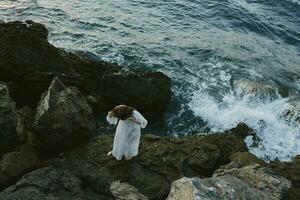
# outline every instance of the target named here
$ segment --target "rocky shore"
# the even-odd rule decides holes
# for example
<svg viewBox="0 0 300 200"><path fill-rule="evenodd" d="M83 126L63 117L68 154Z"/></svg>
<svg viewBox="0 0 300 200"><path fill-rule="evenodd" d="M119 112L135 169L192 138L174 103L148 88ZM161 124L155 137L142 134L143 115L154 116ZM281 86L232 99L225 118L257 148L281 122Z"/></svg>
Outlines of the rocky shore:
<svg viewBox="0 0 300 200"><path fill-rule="evenodd" d="M170 99L171 79L159 72L148 72L129 70L116 65L94 59L86 54L72 53L56 48L47 42L48 30L42 25L31 21L21 22L0 23L0 61L0 156L0 200L11 200L90 199L119 200L150 199L186 200L199 199L300 199L300 156L295 157L291 162L275 162L267 163L248 152L244 139L254 132L244 124L240 124L235 128L222 133L193 135L181 138L169 137L159 137L146 133L141 139L139 155L130 161L117 161L105 154L112 149L113 136L111 132L96 136L96 115L121 103L133 105L143 112L154 113L164 112ZM254 86L248 83L243 87L239 87L239 91L245 92ZM269 87L259 87L271 94L276 93Z"/></svg>

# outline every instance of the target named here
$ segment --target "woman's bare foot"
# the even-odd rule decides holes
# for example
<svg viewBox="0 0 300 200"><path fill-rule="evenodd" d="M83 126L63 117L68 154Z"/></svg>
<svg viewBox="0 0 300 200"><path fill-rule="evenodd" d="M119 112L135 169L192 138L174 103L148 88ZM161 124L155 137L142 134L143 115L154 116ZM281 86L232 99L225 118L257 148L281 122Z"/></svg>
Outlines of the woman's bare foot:
<svg viewBox="0 0 300 200"><path fill-rule="evenodd" d="M133 158L129 156L130 157L126 157L125 155L125 160L131 160Z"/></svg>
<svg viewBox="0 0 300 200"><path fill-rule="evenodd" d="M112 153L112 151L111 151L107 153L107 156L110 156Z"/></svg>

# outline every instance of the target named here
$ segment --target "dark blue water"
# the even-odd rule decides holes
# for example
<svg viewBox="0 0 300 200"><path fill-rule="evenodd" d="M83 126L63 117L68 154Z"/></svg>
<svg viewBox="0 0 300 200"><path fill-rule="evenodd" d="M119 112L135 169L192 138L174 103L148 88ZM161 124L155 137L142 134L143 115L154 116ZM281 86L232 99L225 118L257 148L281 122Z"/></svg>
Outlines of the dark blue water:
<svg viewBox="0 0 300 200"><path fill-rule="evenodd" d="M244 122L254 128L261 140L259 146L251 147L251 138L246 139L249 147L256 155L268 159L280 158L284 160L289 159L300 152L300 125L294 125L288 124L279 117L283 108L289 106L288 101L293 98L299 96L300 88L300 4L299 0L169 0L158 0L154 1L146 0L88 0L84 1L76 0L1 0L0 5L0 19L6 21L30 19L47 25L50 31L49 39L52 44L70 50L80 50L92 52L104 60L114 62L129 68L139 68L157 71L161 71L171 77L173 81L172 89L173 93L172 102L166 115L167 127L162 134L177 135L183 135L208 131L222 131L235 126L239 122ZM240 99L236 97L231 84L233 80L248 80L273 86L288 93L288 96L281 96L275 101Z"/></svg>

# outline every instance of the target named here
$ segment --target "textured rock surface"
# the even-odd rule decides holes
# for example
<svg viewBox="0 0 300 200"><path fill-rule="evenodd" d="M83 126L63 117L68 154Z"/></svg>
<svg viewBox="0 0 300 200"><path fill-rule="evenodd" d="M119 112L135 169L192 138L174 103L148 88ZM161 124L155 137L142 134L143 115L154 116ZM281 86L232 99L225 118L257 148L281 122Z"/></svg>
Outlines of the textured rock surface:
<svg viewBox="0 0 300 200"><path fill-rule="evenodd" d="M33 135L32 131L32 127L33 123L34 113L28 106L22 108L17 111L18 118L17 123L17 128L18 140L23 143L33 143L31 140L31 135Z"/></svg>
<svg viewBox="0 0 300 200"><path fill-rule="evenodd" d="M108 198L103 198L92 191L84 188L84 183L79 179L75 176L65 170L59 169L52 167L44 167L46 168L41 168L29 174L24 176L17 182L15 186L9 188L0 193L0 199L7 200L14 200L18 199L27 200L46 200L59 199L70 200L103 199L110 199Z"/></svg>
<svg viewBox="0 0 300 200"><path fill-rule="evenodd" d="M295 157L292 162L283 162L275 161L270 164L270 166L273 170L290 180L291 180L292 184L290 189L289 192L289 199L294 200L299 200L300 198L300 155L299 155Z"/></svg>
<svg viewBox="0 0 300 200"><path fill-rule="evenodd" d="M150 199L165 199L170 191L171 182L184 176L192 176L209 177L219 166L229 162L229 155L237 151L246 151L246 147L242 139L231 134L213 134L204 137L200 136L187 137L179 139L177 138L165 138L149 135L142 137L139 155L130 161L117 161L110 156L106 156L107 152L111 150L113 138L112 136L103 136L95 138L87 144L81 146L70 152L66 152L58 158L47 161L45 164L49 166L54 166L58 170L67 172L71 177L75 177L80 182L82 186L78 188L79 193L88 191L95 196L88 199L103 199L109 199L113 197L110 191L111 183L118 180L125 182L135 187L142 194ZM20 181L15 185L0 194L0 198L18 194L22 195L27 192L25 187L19 187ZM21 183L25 181L29 182L34 176L37 181L44 181L45 179L44 175L38 174L35 171L23 177ZM49 184L45 181L45 185L49 188L58 188L62 178L55 180ZM43 195L50 195L43 190L39 190ZM63 195L57 192L56 196ZM29 192L35 189L31 187Z"/></svg>
<svg viewBox="0 0 300 200"><path fill-rule="evenodd" d="M13 100L10 97L9 90L6 84L2 83L0 83L0 154L4 152L7 152L11 150L15 147L18 142L17 133L17 116L15 108L15 104Z"/></svg>
<svg viewBox="0 0 300 200"><path fill-rule="evenodd" d="M239 179L255 188L268 196L268 199L286 199L288 196L288 190L290 186L290 182L286 179L276 174L268 168L260 168L259 165L255 164L256 165L251 165L240 168L234 168L221 171L223 172L218 171L218 172L214 174L214 177L227 175L231 175L238 178Z"/></svg>
<svg viewBox="0 0 300 200"><path fill-rule="evenodd" d="M0 167L1 165L0 178L0 188L3 188L13 182L22 175L39 167L41 164L36 152L35 151L30 145L22 145L19 151L16 151L10 152L4 155L3 156L1 160Z"/></svg>
<svg viewBox="0 0 300 200"><path fill-rule="evenodd" d="M203 199L212 200L233 200L237 199L244 200L278 200L287 198L287 192L289 185L289 181L268 171L266 168L257 169L255 165L253 166L248 166L238 169L233 169L219 176L221 174L215 174L214 177L202 179L198 178L182 178L172 183L172 188L167 200L182 200L180 199L191 200Z"/></svg>
<svg viewBox="0 0 300 200"><path fill-rule="evenodd" d="M235 168L239 168L250 165L254 165L256 164L263 167L268 165L267 164L265 161L264 161L258 158L254 155L248 152L235 152L229 156L230 161L231 162L227 164L222 166L215 171L214 174L220 174L224 172L225 171L230 170Z"/></svg>
<svg viewBox="0 0 300 200"><path fill-rule="evenodd" d="M95 119L93 112L84 95L82 95L76 87L66 87L57 76L55 77L49 86L48 91L43 94L41 100L38 105L34 123L34 130L40 147L43 151L56 153L73 147L92 137L96 130Z"/></svg>
<svg viewBox="0 0 300 200"><path fill-rule="evenodd" d="M130 185L126 183L122 183L119 181L115 181L111 183L110 190L112 194L116 200L148 200L148 198L138 192L138 191L135 187Z"/></svg>
<svg viewBox="0 0 300 200"><path fill-rule="evenodd" d="M94 59L87 55L83 54L74 54L54 47L47 42L48 31L44 25L30 21L18 22L0 23L0 72L0 81L10 81L14 85L13 96L19 107L28 105L34 108L39 99L41 94L45 91L54 77L59 76L66 85L70 85L78 87L81 92L85 94L91 94L98 99L96 108L100 111L112 108L117 104L128 104L134 106L141 111L152 112L161 112L165 110L170 98L170 86L171 82L168 77L159 72L146 72L131 70L126 70L116 65Z"/></svg>

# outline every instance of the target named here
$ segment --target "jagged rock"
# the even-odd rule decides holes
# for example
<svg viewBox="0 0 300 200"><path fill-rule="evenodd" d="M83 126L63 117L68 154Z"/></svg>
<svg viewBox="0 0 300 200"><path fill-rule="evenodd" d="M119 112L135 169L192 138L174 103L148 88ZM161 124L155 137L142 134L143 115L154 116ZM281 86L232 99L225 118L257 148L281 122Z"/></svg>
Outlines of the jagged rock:
<svg viewBox="0 0 300 200"><path fill-rule="evenodd" d="M286 179L276 174L268 168L262 167L264 168L260 168L258 164L253 164L255 165L251 165L240 168L234 168L221 171L223 172L218 171L217 173L214 173L214 177L227 175L231 175L236 177L252 186L253 187L266 194L268 194L268 199L286 199L288 195L288 190L290 187L290 182Z"/></svg>
<svg viewBox="0 0 300 200"><path fill-rule="evenodd" d="M11 99L7 85L4 83L0 83L0 139L0 154L4 152L7 152L11 150L15 147L18 142L17 131L17 116L15 108L15 102Z"/></svg>
<svg viewBox="0 0 300 200"><path fill-rule="evenodd" d="M278 173L290 180L291 180L292 184L290 189L289 190L289 199L292 200L299 200L300 198L300 155L298 155L290 162L285 162L273 161L270 165L271 168Z"/></svg>
<svg viewBox="0 0 300 200"><path fill-rule="evenodd" d="M160 72L145 72L134 70L126 70L117 65L95 59L88 55L82 53L76 54L59 49L53 46L47 41L48 31L44 25L32 21L18 22L0 22L0 72L0 81L10 81L14 87L12 94L19 108L27 105L35 108L40 96L47 88L54 77L59 76L66 85L76 86L83 94L88 95L90 94L97 98L97 105L94 107L99 111L107 110L113 107L117 104L126 104L131 105L144 112L148 112L155 113L164 111L170 99L171 91L170 93L171 79Z"/></svg>
<svg viewBox="0 0 300 200"><path fill-rule="evenodd" d="M0 200L14 200L18 199L27 200L47 200L51 199L78 200L95 199L112 200L112 198L106 198L84 188L84 183L78 178L71 173L65 170L59 169L52 167L45 167L37 170L24 176L13 186L6 189L0 193Z"/></svg>
<svg viewBox="0 0 300 200"><path fill-rule="evenodd" d="M250 128L247 124L243 123L238 123L236 127L229 130L225 131L227 133L231 133L244 139L249 136L252 136L254 143L258 143L260 140L258 136L256 134L254 130Z"/></svg>
<svg viewBox="0 0 300 200"><path fill-rule="evenodd" d="M278 89L272 86L253 82L245 80L234 80L233 83L234 92L235 92L237 96L242 98L245 97L256 100L258 99L261 101L272 101L278 98L279 96Z"/></svg>
<svg viewBox="0 0 300 200"><path fill-rule="evenodd" d="M228 156L237 151L246 151L247 148L242 138L236 136L228 133L229 134L213 134L205 136L192 136L183 138L161 137L146 135L141 138L141 143L138 156L129 161L124 160L118 161L112 157L105 154L112 149L113 139L112 135L99 136L71 151L65 152L57 158L50 159L43 164L53 167L57 170L67 172L77 179L82 187L77 187L80 194L86 191L95 196L88 198L89 199L105 199L113 198L114 190L112 191L111 184L115 181L125 182L136 188L138 192L150 199L165 199L169 193L171 182L185 176L190 176L209 177L220 166L225 164L230 161ZM50 184L44 173L35 171L30 174L25 175L16 185L0 193L0 200L3 197L9 197L16 194L20 195L26 192L25 182L37 182L45 188L59 188L64 175L60 174L60 179L55 178ZM39 188L40 195L49 196L49 192ZM36 191L36 187L31 187L32 183L27 191ZM57 193L56 189L51 194ZM33 175L36 179L33 181ZM67 192L67 196L71 193Z"/></svg>
<svg viewBox="0 0 300 200"><path fill-rule="evenodd" d="M58 77L55 77L49 86L48 91L43 94L41 100L38 105L34 123L34 131L39 142L39 147L44 151L51 153L56 153L66 149L72 148L93 136L95 132L95 119L93 112L84 95L82 95L76 87L67 87L62 83Z"/></svg>
<svg viewBox="0 0 300 200"><path fill-rule="evenodd" d="M263 167L267 166L267 163L264 161L258 158L254 155L248 152L238 152L234 153L229 156L230 161L231 162L218 168L214 173L215 174L221 174L226 172L224 171L230 170L236 168L240 168L245 166L258 164L259 165Z"/></svg>
<svg viewBox="0 0 300 200"><path fill-rule="evenodd" d="M111 183L110 190L116 200L148 200L148 198L138 192L138 190L133 186L127 183L122 183L119 181L115 181Z"/></svg>
<svg viewBox="0 0 300 200"><path fill-rule="evenodd" d="M18 118L17 123L17 128L18 140L23 143L32 143L30 140L30 136L33 135L32 130L33 120L34 116L34 112L30 108L26 106L18 110L17 113Z"/></svg>
<svg viewBox="0 0 300 200"><path fill-rule="evenodd" d="M268 171L264 168L258 169L254 166L247 166L240 169L233 169L229 171L221 176L216 176L209 178L202 179L198 178L182 178L172 183L172 188L167 200L182 200L180 199L191 200L203 199L216 200L236 199L245 200L275 200L285 199L287 196L287 192L289 185L289 181Z"/></svg>
<svg viewBox="0 0 300 200"><path fill-rule="evenodd" d="M0 188L2 188L10 184L22 175L37 168L41 165L39 158L33 147L29 145L26 144L21 146L20 151L16 151L10 152L4 155L3 156L0 164L1 168L0 173Z"/></svg>

